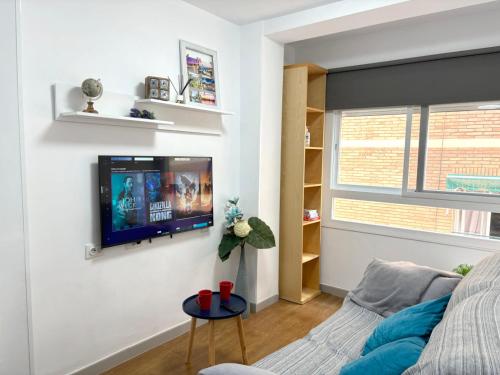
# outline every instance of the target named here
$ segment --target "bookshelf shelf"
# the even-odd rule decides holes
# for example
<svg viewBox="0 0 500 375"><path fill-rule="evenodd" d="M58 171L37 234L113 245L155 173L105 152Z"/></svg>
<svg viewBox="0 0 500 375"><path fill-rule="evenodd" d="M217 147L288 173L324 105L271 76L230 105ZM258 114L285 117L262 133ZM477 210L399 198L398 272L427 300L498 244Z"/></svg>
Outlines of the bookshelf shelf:
<svg viewBox="0 0 500 375"><path fill-rule="evenodd" d="M319 254L309 253L304 252L302 256L302 263L306 263L312 260L319 258Z"/></svg>
<svg viewBox="0 0 500 375"><path fill-rule="evenodd" d="M303 226L311 225L314 224L319 223L322 221L320 220L314 220L308 221L304 220L303 222Z"/></svg>
<svg viewBox="0 0 500 375"><path fill-rule="evenodd" d="M307 112L310 113L324 113L324 110L322 109L311 107L307 107Z"/></svg>

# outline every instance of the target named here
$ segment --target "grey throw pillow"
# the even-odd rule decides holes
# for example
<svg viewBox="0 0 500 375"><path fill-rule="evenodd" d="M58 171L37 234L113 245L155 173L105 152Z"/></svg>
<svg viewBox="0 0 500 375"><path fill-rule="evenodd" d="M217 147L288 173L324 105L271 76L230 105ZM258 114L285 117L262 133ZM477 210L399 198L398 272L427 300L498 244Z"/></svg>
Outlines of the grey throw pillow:
<svg viewBox="0 0 500 375"><path fill-rule="evenodd" d="M427 289L422 296L421 301L422 302L429 300L436 299L444 296L450 293L452 293L455 288L461 280L460 278L438 277L433 280Z"/></svg>

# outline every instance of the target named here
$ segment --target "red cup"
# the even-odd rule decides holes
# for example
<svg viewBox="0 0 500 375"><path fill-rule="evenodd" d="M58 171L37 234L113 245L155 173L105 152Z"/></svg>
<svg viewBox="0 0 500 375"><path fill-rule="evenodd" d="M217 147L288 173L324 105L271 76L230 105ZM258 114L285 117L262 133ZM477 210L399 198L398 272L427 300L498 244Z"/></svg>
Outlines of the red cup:
<svg viewBox="0 0 500 375"><path fill-rule="evenodd" d="M200 306L200 310L210 310L211 306L212 298L212 291L210 290L201 290L198 292L198 296L196 300L197 304Z"/></svg>
<svg viewBox="0 0 500 375"><path fill-rule="evenodd" d="M224 280L219 282L220 294L220 299L225 302L229 301L230 297L231 291L234 285L231 281Z"/></svg>

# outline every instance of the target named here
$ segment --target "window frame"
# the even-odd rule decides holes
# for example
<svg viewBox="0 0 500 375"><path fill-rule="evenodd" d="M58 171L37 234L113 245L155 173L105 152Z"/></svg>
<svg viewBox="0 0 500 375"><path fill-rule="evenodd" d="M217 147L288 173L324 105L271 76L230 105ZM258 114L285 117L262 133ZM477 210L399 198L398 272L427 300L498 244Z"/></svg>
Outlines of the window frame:
<svg viewBox="0 0 500 375"><path fill-rule="evenodd" d="M412 124L412 119L416 106L407 106L407 114L404 144L403 171L401 188L395 188L359 185L338 184L339 166L340 138L342 114L340 110L333 111L332 125L333 133L325 138L334 146L331 155L331 162L333 173L328 173L330 189L334 192L336 197L354 199L380 201L390 203L410 204L436 207L473 210L496 212L500 212L500 196L477 193L467 193L424 190L425 180L425 172L429 106L420 106L420 129L417 174L417 185L415 190L408 190ZM372 111L368 109L358 111L360 113ZM364 195L371 199L363 199ZM394 107L400 110L401 107Z"/></svg>
<svg viewBox="0 0 500 375"><path fill-rule="evenodd" d="M500 207L500 195L496 196L480 193L470 193L430 190L425 189L425 180L427 157L428 134L430 109L430 105L422 105L420 113L421 114L418 155L416 190L408 190L408 180L411 136L412 124L407 121L407 125L405 137L405 150L404 152L405 164L403 171L404 177L403 176L402 195L408 197L413 197L425 199L455 201L464 202L465 206L463 209L474 209L477 204L485 203ZM437 106L451 109L456 108L466 109L465 105L469 105L471 109L478 108L471 103L460 104L438 105ZM486 211L495 212L491 208Z"/></svg>
<svg viewBox="0 0 500 375"><path fill-rule="evenodd" d="M329 214L323 215L323 226L330 228L406 239L487 251L500 251L499 244L500 240L496 239L463 234L441 233L430 231L394 227L390 226L334 219L333 214L333 198L342 198L399 204L495 212L500 212L500 197L493 197L489 195L451 192L417 191L408 190L408 180L412 126L411 120L415 106L409 106L413 111L407 111L407 121L405 133L404 148L403 173L401 189L395 188L374 187L359 185L337 184L339 165L339 138L341 126L342 110L327 111L325 119L327 126L325 126L324 163L324 171L325 181L323 193L326 198L324 212Z"/></svg>

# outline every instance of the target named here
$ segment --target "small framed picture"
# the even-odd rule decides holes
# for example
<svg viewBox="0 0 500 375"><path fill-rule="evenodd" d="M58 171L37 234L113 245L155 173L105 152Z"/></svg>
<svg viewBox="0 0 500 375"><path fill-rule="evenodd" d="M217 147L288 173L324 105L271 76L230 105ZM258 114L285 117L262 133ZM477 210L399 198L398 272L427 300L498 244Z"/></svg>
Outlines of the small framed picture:
<svg viewBox="0 0 500 375"><path fill-rule="evenodd" d="M184 93L186 103L194 105L207 106L220 108L220 92L218 75L217 52L213 50L181 40L180 42L181 74L184 78L184 85L189 79L190 82Z"/></svg>
<svg viewBox="0 0 500 375"><path fill-rule="evenodd" d="M169 93L170 86L170 82L169 78L166 78L149 76L145 78L145 99L157 99L165 101L169 101L170 98Z"/></svg>

